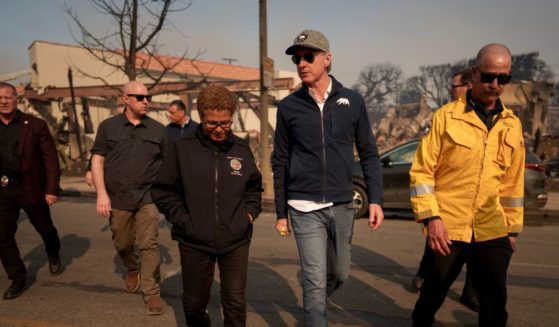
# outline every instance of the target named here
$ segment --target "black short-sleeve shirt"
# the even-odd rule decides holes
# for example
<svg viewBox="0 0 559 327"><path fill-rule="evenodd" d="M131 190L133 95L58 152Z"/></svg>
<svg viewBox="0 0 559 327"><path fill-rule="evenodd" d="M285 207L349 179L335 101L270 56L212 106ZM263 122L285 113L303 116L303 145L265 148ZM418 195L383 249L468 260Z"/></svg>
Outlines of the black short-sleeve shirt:
<svg viewBox="0 0 559 327"><path fill-rule="evenodd" d="M167 144L167 140L165 128L162 124L146 116L141 120L140 124L134 126L127 118L125 114L105 119L99 126L94 144L91 150L92 153L105 157L104 164L104 182L113 208L121 210L133 211L148 203L152 202L149 190L158 172Z"/></svg>

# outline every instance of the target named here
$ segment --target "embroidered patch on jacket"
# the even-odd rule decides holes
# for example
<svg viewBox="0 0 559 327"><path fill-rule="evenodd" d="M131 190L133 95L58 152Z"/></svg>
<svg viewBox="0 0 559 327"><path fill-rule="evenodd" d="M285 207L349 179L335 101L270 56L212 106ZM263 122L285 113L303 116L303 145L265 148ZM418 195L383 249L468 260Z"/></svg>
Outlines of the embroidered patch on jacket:
<svg viewBox="0 0 559 327"><path fill-rule="evenodd" d="M230 167L232 168L231 175L242 176L241 170L242 168L242 158L232 157L227 157L230 161Z"/></svg>
<svg viewBox="0 0 559 327"><path fill-rule="evenodd" d="M346 98L340 98L335 102L339 105L342 105L349 106L350 104L349 100Z"/></svg>

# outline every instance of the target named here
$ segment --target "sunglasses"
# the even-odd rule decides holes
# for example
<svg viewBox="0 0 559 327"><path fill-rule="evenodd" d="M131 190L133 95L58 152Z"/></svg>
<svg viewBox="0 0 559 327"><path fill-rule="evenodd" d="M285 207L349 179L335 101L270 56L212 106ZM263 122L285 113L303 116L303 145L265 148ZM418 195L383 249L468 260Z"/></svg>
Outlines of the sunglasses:
<svg viewBox="0 0 559 327"><path fill-rule="evenodd" d="M464 87L468 85L469 84L464 83L463 84L451 85L451 89L455 89L460 87Z"/></svg>
<svg viewBox="0 0 559 327"><path fill-rule="evenodd" d="M512 75L508 74L504 74L486 73L480 72L480 78L483 83L492 83L496 78L499 85L504 85L509 83L512 77Z"/></svg>
<svg viewBox="0 0 559 327"><path fill-rule="evenodd" d="M315 59L315 55L313 53L309 52L301 55L296 54L292 55L292 62L297 65L299 65L302 59L311 64L313 63Z"/></svg>
<svg viewBox="0 0 559 327"><path fill-rule="evenodd" d="M148 102L151 102L152 98L152 95L148 95L134 94L127 94L128 97L133 97L139 102L141 102L145 99L147 99Z"/></svg>
<svg viewBox="0 0 559 327"><path fill-rule="evenodd" d="M211 121L204 121L205 126L210 129L216 129L214 128L220 127L223 129L227 129L231 127L232 123L232 121L230 120L228 121L223 121L219 122Z"/></svg>

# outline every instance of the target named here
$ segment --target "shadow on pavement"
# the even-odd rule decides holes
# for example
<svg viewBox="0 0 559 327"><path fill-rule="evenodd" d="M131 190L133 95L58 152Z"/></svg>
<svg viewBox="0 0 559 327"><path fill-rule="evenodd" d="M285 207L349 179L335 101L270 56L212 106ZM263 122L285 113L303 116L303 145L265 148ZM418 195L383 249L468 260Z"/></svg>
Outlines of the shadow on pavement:
<svg viewBox="0 0 559 327"><path fill-rule="evenodd" d="M61 249L60 253L62 262L66 269L71 266L73 260L82 256L87 252L91 245L90 240L84 237L80 237L75 234L67 234L60 239L61 245ZM39 240L41 240L41 244L37 246L27 253L22 259L25 261L30 261L30 265L27 269L30 280L35 280L40 269L48 264L47 256L41 239L39 235ZM67 244L71 244L73 246L64 246Z"/></svg>
<svg viewBox="0 0 559 327"><path fill-rule="evenodd" d="M303 320L303 309L297 305L297 299L293 290L284 277L276 271L270 268L270 266L277 266L282 264L282 259L270 259L263 263L261 259L249 259L248 272L247 301L247 310L256 312L265 320L268 326L279 327L293 326L285 321L279 312L289 313L299 322ZM297 260L290 263L294 263L298 265ZM300 324L295 325L300 327Z"/></svg>

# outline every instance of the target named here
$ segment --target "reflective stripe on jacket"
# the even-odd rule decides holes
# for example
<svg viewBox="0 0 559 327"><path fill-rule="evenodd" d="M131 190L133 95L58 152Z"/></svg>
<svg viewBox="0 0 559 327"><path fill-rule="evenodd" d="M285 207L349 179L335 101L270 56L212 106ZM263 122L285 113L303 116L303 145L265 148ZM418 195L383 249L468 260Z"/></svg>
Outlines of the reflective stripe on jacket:
<svg viewBox="0 0 559 327"><path fill-rule="evenodd" d="M521 123L511 110L504 108L500 118L490 132L473 110L467 110L465 96L442 107L434 114L431 130L424 133L419 145L410 171L411 201L417 222L430 217L439 216L445 224L450 240L471 242L473 233L476 241L485 241L505 236L512 232L522 232L523 220L524 164L525 154Z"/></svg>

